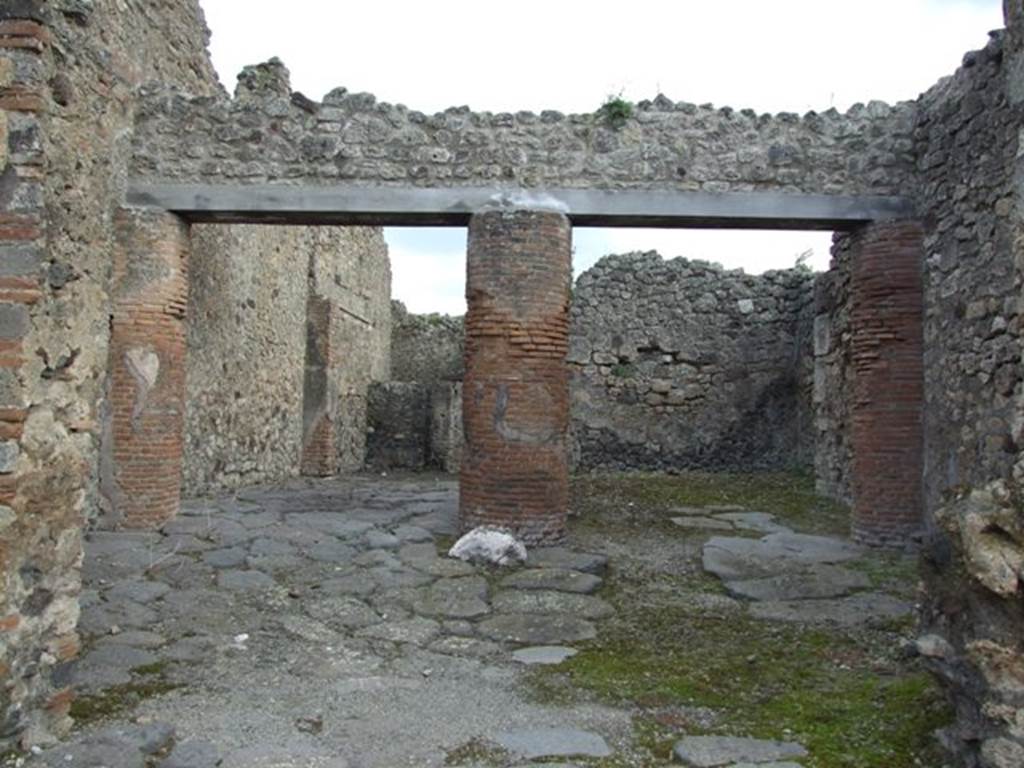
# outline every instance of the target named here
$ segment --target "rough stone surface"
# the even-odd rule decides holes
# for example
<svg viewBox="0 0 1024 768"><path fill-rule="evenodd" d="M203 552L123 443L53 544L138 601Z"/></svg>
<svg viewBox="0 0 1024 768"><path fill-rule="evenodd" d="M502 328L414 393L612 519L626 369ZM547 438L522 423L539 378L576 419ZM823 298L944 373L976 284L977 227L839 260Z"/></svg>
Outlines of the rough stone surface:
<svg viewBox="0 0 1024 768"><path fill-rule="evenodd" d="M519 649L513 652L512 659L527 665L552 665L559 664L577 654L578 650L565 646L533 646Z"/></svg>
<svg viewBox="0 0 1024 768"><path fill-rule="evenodd" d="M672 102L662 97L642 104L633 118L614 126L603 113L565 116L558 112L505 114L473 113L463 107L428 116L396 105L377 103L372 95L335 90L310 112L291 103L281 89L267 89L258 100L197 99L175 88L152 88L145 96L134 141L136 176L158 180L257 181L304 178L312 182L431 186L478 186L499 180L518 187L661 188L718 192L769 188L828 193L896 193L910 190L913 167L911 135L915 113L914 104L854 106L845 116L835 112L769 116ZM269 130L272 120L283 127L275 133Z"/></svg>
<svg viewBox="0 0 1024 768"><path fill-rule="evenodd" d="M831 268L815 281L813 341L813 384L812 391L814 441L815 445L814 462L816 491L822 495L848 504L852 504L852 425L850 409L853 398L852 337L850 325L852 258L849 239L840 234L833 237Z"/></svg>
<svg viewBox="0 0 1024 768"><path fill-rule="evenodd" d="M603 575L607 571L608 561L607 555L599 553L577 551L562 547L538 547L530 550L529 555L529 566L534 567L573 570L599 576Z"/></svg>
<svg viewBox="0 0 1024 768"><path fill-rule="evenodd" d="M0 48L4 99L0 107L0 170L7 186L0 202L0 259L3 263L5 330L25 331L14 338L5 335L0 372L0 404L5 438L18 440L20 451L15 473L1 476L0 503L13 511L16 519L0 528L0 616L6 627L0 645L0 677L20 682L0 692L0 751L13 743L34 744L67 729L69 700L54 669L75 657L82 521L99 515L97 488L100 409L107 377L110 316L109 296L115 229L112 214L122 196L136 87L144 80L160 79L201 95L217 91L216 77L204 50L208 35L197 5L190 3L175 12L156 16L141 7L99 0L88 5L86 26L39 3L5 4L4 17L18 26L21 10L32 22L13 35L6 28ZM53 48L65 52L58 62ZM45 20L45 30L32 25Z"/></svg>
<svg viewBox="0 0 1024 768"><path fill-rule="evenodd" d="M870 581L866 574L832 566L820 565L805 573L782 575L760 579L725 581L725 587L729 593L737 597L763 601L780 600L796 600L845 596L852 591L869 587Z"/></svg>
<svg viewBox="0 0 1024 768"><path fill-rule="evenodd" d="M799 269L754 276L680 258L665 261L655 253L634 253L604 258L577 279L572 301L569 360L572 370L572 426L575 454L579 469L698 469L776 468L807 464L814 453L810 427L810 372L808 364L815 274Z"/></svg>
<svg viewBox="0 0 1024 768"><path fill-rule="evenodd" d="M1004 3L1008 30L992 35L987 46L966 56L963 67L923 95L915 131L921 208L926 214L924 277L925 325L925 452L924 493L929 522L924 551L925 583L922 630L944 637L955 650L950 659L933 664L955 699L957 722L942 739L964 764L1000 764L985 745L1005 739L1019 749L1024 740L1015 690L1024 675L1024 633L1019 594L1004 596L1014 577L1005 575L1021 543L1020 503L1007 500L998 483L1010 497L1018 496L1024 475L1022 456L1021 271L1020 251L1024 226L1021 205L1020 128L1022 121L1024 16L1017 3ZM987 518L993 527L985 533L978 523Z"/></svg>
<svg viewBox="0 0 1024 768"><path fill-rule="evenodd" d="M727 580L741 580L764 577L792 571L811 570L815 565L840 563L855 558L861 554L861 550L848 542L826 537L789 533L774 533L759 539L724 537L713 537L705 545L703 551L703 562L705 570Z"/></svg>
<svg viewBox="0 0 1024 768"><path fill-rule="evenodd" d="M335 346L345 358L332 364L341 380L326 403L331 422L348 431L335 437L336 466L349 469L362 467L368 382L385 378L390 317L387 302L390 290L386 249L378 231L355 228L309 228L199 225L193 228L188 323L188 359L184 493L191 495L295 476L300 472L305 435L303 417L305 374L307 359L307 298L311 291L334 293L333 333L346 337Z"/></svg>
<svg viewBox="0 0 1024 768"><path fill-rule="evenodd" d="M148 350L111 345L111 317L118 286L155 277L142 273L159 260L113 268L126 177L236 181L298 180L405 185L493 185L498 178L513 186L641 187L716 192L767 189L821 193L904 193L913 198L924 225L925 496L928 518L925 623L972 663L967 679L952 680L960 723L949 742L961 745L964 761L1007 762L1022 739L1019 723L998 703L1015 681L1021 660L1019 606L1005 595L1012 585L1013 545L993 545L967 516L953 526L936 516L944 492L1008 481L1011 496L1021 481L1020 266L1017 261L1022 225L1017 160L1021 119L1021 7L1006 2L1008 30L965 58L963 68L912 104L856 106L847 113L767 116L674 103L663 97L642 105L624 125L608 125L607 115L474 114L459 108L429 117L338 89L319 105L291 92L284 69L278 63L246 70L234 101L220 90L204 49L208 35L195 2L174 6L96 0L59 5L20 1L3 9L4 19L28 18L1 35L0 171L5 175L0 242L4 294L0 311L4 349L0 368L3 438L19 445L0 474L1 666L7 679L20 681L0 695L0 741L34 743L66 728L69 699L57 670L76 656L81 527L119 501L98 493L114 471L101 450L110 372L131 358L141 395L157 371ZM139 548L85 564L89 576L137 571L201 592L214 575L173 549L159 562ZM825 484L841 497L847 484L849 418L840 407L818 409L817 437L834 433ZM149 606L99 609L82 627L143 621ZM327 458L347 433L358 447L365 424L309 431ZM822 395L848 402L841 362L823 361ZM837 356L846 355L842 285L836 303L813 314L830 317ZM424 578L383 562L370 567L384 584ZM219 548L248 545L247 533L223 529L215 532ZM180 325L185 307L169 300L158 311ZM742 296L735 306L743 317L759 311L756 299ZM330 360L326 358L318 392L330 395ZM183 608L182 622L195 627L209 619ZM1019 510L998 526L1014 539ZM326 333L336 351L344 345L336 323ZM424 526L451 525L423 509ZM251 555L260 558L305 558L302 543L293 555ZM297 537L333 533L307 525ZM185 251L175 246L162 255L183 261ZM311 754L289 740L292 756ZM174 501L156 497L152 502L174 510ZM162 368L182 376L183 364ZM152 605L180 605L169 597Z"/></svg>
<svg viewBox="0 0 1024 768"><path fill-rule="evenodd" d="M694 768L713 768L741 763L763 764L791 758L800 758L806 756L807 752L803 747L796 743L721 736L689 736L677 742L674 749L675 758L684 765Z"/></svg>
<svg viewBox="0 0 1024 768"><path fill-rule="evenodd" d="M593 639L596 637L596 630L593 624L585 620L563 615L556 616L540 614L509 614L486 619L479 624L479 631L484 637L497 641L503 641L526 645L570 643Z"/></svg>
<svg viewBox="0 0 1024 768"><path fill-rule="evenodd" d="M603 738L596 734L576 729L546 728L524 731L510 731L494 735L494 741L500 746L515 755L531 760L546 757L592 757L599 758L611 756L612 752Z"/></svg>
<svg viewBox="0 0 1024 768"><path fill-rule="evenodd" d="M505 566L527 561L527 550L524 544L509 532L501 529L482 526L469 531L457 540L448 553L450 557L469 562Z"/></svg>
<svg viewBox="0 0 1024 768"><path fill-rule="evenodd" d="M704 569L722 579L726 590L735 597L754 601L749 607L749 615L759 619L814 624L830 624L853 626L865 623L901 619L910 615L914 606L905 600L883 593L864 591L872 587L868 574L835 563L846 563L864 553L860 548L840 539L795 533L787 530L770 534L758 540L746 538L714 537L703 545L702 560ZM723 514L742 515L741 511Z"/></svg>
<svg viewBox="0 0 1024 768"><path fill-rule="evenodd" d="M867 622L892 620L910 617L915 609L912 603L880 593L861 593L837 599L804 599L756 602L750 606L750 614L756 618L774 621L787 621L811 624L824 623L851 626Z"/></svg>
<svg viewBox="0 0 1024 768"><path fill-rule="evenodd" d="M1024 580L1024 521L1018 501L1001 481L951 499L936 512L937 531L924 560L926 581L931 585L930 598L924 607L922 628L927 634L918 640L919 653L953 693L958 717L956 724L944 733L944 742L965 757L965 765L980 751L982 766L1011 766L1024 754L1024 733L1020 719L1019 697L1024 673L1024 619L1020 613L1021 585Z"/></svg>
<svg viewBox="0 0 1024 768"><path fill-rule="evenodd" d="M369 389L368 414L368 431L365 462L368 468L380 470L397 469L423 470L427 465L430 453L429 434L431 400L428 388L421 384L395 381L374 384Z"/></svg>
<svg viewBox="0 0 1024 768"><path fill-rule="evenodd" d="M433 314L425 315L410 313L400 301L392 301L391 376L394 381L419 383L429 387L444 382L462 381L464 373L464 326L462 317Z"/></svg>
<svg viewBox="0 0 1024 768"><path fill-rule="evenodd" d="M588 594L595 592L602 584L601 578L591 574L559 568L541 568L521 571L513 574L502 580L501 585L507 588L526 590L547 590Z"/></svg>
<svg viewBox="0 0 1024 768"><path fill-rule="evenodd" d="M176 746L171 755L158 763L158 768L216 768L221 764L222 760L218 749L211 743L199 740L192 740Z"/></svg>

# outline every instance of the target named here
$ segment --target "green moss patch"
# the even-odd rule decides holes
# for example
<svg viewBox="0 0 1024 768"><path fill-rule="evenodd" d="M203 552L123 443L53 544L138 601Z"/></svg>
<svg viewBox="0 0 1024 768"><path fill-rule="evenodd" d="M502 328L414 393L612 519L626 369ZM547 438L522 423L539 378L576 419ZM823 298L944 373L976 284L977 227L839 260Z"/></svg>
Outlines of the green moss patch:
<svg viewBox="0 0 1024 768"><path fill-rule="evenodd" d="M481 739L474 739L446 753L445 765L452 766L493 766L498 767L508 765L510 758L509 752L491 743Z"/></svg>
<svg viewBox="0 0 1024 768"><path fill-rule="evenodd" d="M720 582L701 571L697 537L711 534L681 530L668 522L674 506L734 505L776 515L779 522L801 532L845 536L849 517L845 507L817 497L807 475L779 473L739 474L689 473L677 476L626 475L578 477L574 482L574 536L581 541L615 540L621 552L601 594L616 607L616 615L601 623L599 637L562 665L527 672L528 689L534 698L559 707L590 699L631 709L634 717L632 765L655 766L670 763L672 746L682 735L706 733L798 741L811 753L803 763L810 768L907 768L944 763L932 733L952 721L952 713L935 681L915 661L904 658L899 649L912 630L909 620L849 628L813 627L751 619L743 609L701 610L688 595L721 593ZM905 596L913 592L917 579L915 558L896 553L872 552L852 565L868 574L874 588ZM690 544L676 548L682 559L676 572L651 574L650 566L627 541L633 535L638 543L669 539ZM693 713L713 713L711 717L692 717Z"/></svg>
<svg viewBox="0 0 1024 768"><path fill-rule="evenodd" d="M161 677L159 678L110 687L95 695L78 697L72 702L70 714L78 727L113 717L132 710L143 700L168 693L182 687L179 683L173 683Z"/></svg>
<svg viewBox="0 0 1024 768"><path fill-rule="evenodd" d="M846 535L849 530L849 510L843 505L815 495L813 478L806 473L786 472L739 473L687 472L677 475L638 473L577 476L573 482L573 508L584 513L605 512L617 515L622 523L626 523L638 513L653 514L666 519L672 516L672 507L698 507L732 505L776 515L780 522L807 533Z"/></svg>

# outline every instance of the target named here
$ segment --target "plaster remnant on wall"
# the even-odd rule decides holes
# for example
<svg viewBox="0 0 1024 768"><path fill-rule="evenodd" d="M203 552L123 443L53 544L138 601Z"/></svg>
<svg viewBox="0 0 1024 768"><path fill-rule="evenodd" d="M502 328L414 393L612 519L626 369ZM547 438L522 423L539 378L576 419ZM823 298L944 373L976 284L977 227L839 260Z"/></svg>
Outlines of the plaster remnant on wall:
<svg viewBox="0 0 1024 768"><path fill-rule="evenodd" d="M126 351L125 360L127 366L136 383L136 392L132 410L132 425L137 428L139 418L145 409L148 393L156 383L159 376L160 366L159 356L153 350L142 348L133 348Z"/></svg>

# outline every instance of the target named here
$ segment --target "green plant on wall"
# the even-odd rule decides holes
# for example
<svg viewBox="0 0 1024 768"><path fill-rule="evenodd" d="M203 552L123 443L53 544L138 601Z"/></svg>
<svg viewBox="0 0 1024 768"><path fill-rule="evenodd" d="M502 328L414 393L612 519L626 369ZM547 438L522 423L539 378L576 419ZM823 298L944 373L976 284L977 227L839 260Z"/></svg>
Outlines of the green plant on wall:
<svg viewBox="0 0 1024 768"><path fill-rule="evenodd" d="M621 378L629 378L634 374L633 367L628 364L617 364L611 368L610 374L614 377Z"/></svg>
<svg viewBox="0 0 1024 768"><path fill-rule="evenodd" d="M634 107L633 103L623 98L621 92L617 95L609 95L597 113L608 125L614 128L621 128L634 114Z"/></svg>

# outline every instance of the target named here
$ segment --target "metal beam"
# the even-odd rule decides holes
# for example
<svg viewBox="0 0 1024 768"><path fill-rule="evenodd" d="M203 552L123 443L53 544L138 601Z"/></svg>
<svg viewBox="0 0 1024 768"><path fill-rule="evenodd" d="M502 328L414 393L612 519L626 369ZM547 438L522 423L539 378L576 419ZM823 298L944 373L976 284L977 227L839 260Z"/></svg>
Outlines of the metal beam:
<svg viewBox="0 0 1024 768"><path fill-rule="evenodd" d="M720 228L846 230L869 221L907 218L914 215L910 201L902 197L825 195L776 192L715 193L634 189L612 190L578 189L518 189L495 187L436 188L363 186L295 186L280 184L229 185L133 183L128 187L128 205L163 208L194 222L288 224L311 225L465 226L473 213L497 208L554 210L565 213L576 226L683 228Z"/></svg>

